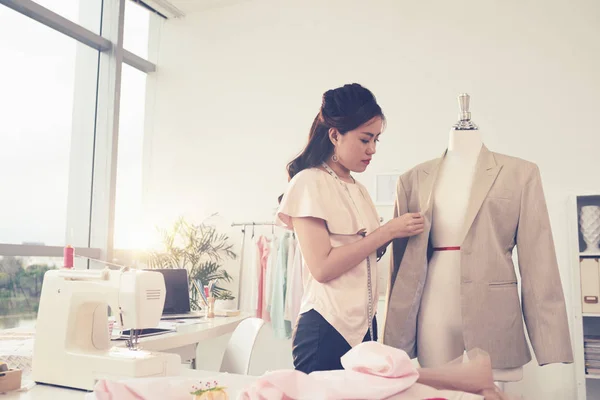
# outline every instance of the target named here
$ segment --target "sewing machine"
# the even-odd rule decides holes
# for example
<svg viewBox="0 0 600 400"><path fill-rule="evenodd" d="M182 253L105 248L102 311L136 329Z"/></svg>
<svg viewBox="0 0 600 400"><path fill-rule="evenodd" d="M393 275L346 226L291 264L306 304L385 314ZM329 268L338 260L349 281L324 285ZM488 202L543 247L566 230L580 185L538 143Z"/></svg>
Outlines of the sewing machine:
<svg viewBox="0 0 600 400"><path fill-rule="evenodd" d="M129 269L114 270L107 268L101 270L77 270L67 269L51 270L45 273L37 318L32 365L32 377L35 382L88 390L92 390L98 379L115 379L178 375L181 367L180 355L141 350L138 343L139 330L158 327L166 295L164 278L159 272ZM122 329L131 329L131 335L126 347L115 347L111 345L108 323L108 306Z"/></svg>

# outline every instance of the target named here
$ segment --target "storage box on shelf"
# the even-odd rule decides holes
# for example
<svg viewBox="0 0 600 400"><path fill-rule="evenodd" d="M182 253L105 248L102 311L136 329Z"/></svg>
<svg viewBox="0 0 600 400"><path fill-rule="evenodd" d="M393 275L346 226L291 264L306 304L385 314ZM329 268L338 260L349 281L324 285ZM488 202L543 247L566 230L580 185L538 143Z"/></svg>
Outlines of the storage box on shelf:
<svg viewBox="0 0 600 400"><path fill-rule="evenodd" d="M600 314L600 264L597 258L583 258L580 260L581 288L581 297L582 301L581 304L583 315L589 314L591 316L594 314Z"/></svg>

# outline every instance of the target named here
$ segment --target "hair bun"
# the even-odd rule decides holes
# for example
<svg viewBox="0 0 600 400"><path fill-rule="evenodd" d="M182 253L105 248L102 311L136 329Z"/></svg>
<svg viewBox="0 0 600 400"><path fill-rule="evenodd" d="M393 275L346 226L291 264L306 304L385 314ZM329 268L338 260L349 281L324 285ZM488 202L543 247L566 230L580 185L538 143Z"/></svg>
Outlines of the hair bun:
<svg viewBox="0 0 600 400"><path fill-rule="evenodd" d="M322 110L323 110L335 102L335 89L331 89L327 91L322 95L321 111Z"/></svg>

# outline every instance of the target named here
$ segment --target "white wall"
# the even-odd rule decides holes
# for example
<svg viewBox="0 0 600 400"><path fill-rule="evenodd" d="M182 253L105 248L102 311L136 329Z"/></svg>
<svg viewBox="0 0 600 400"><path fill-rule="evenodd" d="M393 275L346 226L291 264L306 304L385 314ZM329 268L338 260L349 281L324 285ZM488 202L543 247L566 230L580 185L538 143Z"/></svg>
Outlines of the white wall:
<svg viewBox="0 0 600 400"><path fill-rule="evenodd" d="M370 2L309 0L295 1L255 0L191 15L165 24L158 60L159 69L148 91L153 97L153 125L149 131L145 165L145 213L154 222L165 222L182 213L196 219L218 210L224 222L270 219L278 196L286 186L285 164L300 150L319 107L321 92L348 82L359 82L374 91L389 120L373 165L359 179L372 188L375 172L404 171L420 162L440 155L445 148L448 130L457 121L457 95L463 91L472 95L473 121L480 126L489 149L537 162L542 172L566 295L570 305L570 280L566 212L567 195L579 191L597 190L598 152L600 144L596 120L600 106L600 46L599 3L592 0L562 1L409 1L379 0ZM510 388L533 398L574 399L573 367L556 365L539 368L531 364L526 368L524 381ZM390 208L381 208L382 216L390 216Z"/></svg>

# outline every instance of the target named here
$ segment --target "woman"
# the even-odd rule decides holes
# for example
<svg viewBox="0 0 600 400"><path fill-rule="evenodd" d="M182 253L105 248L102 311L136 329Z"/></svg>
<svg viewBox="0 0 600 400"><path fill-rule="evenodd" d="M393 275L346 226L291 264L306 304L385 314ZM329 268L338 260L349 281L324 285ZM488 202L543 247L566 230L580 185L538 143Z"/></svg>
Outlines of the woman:
<svg viewBox="0 0 600 400"><path fill-rule="evenodd" d="M293 338L293 356L295 368L306 373L321 370L342 369L340 358L352 347L366 340L377 340L377 328L375 315L378 299L376 259L392 239L416 235L423 231L423 218L418 214L405 214L380 226L378 213L366 189L352 177L351 172L359 173L365 171L375 153L385 120L382 110L371 92L357 83L327 91L323 96L321 109L313 123L307 144L303 152L288 165L289 185L281 200L277 216L277 223L295 231L307 271L304 275L304 292L299 316Z"/></svg>

